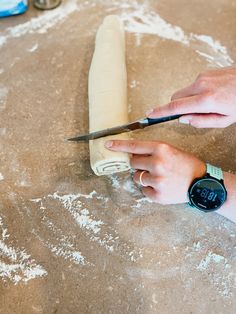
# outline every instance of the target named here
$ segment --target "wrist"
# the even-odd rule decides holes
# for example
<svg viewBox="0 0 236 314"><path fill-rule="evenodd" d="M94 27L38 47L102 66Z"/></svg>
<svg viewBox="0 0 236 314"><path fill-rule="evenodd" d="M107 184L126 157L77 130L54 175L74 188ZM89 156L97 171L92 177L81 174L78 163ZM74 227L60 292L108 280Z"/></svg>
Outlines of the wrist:
<svg viewBox="0 0 236 314"><path fill-rule="evenodd" d="M223 205L217 212L219 214L227 218L236 223L236 175L230 173L224 172L224 182L227 192L227 199L225 203Z"/></svg>
<svg viewBox="0 0 236 314"><path fill-rule="evenodd" d="M206 176L206 163L200 160L198 160L198 163L195 168L193 172L192 181L191 180L190 185L194 179L195 181L195 179L203 177L205 174Z"/></svg>
<svg viewBox="0 0 236 314"><path fill-rule="evenodd" d="M220 168L213 166L207 163L205 167L206 169L205 174L196 178L191 184L188 190L189 204L194 207L205 212L208 212L218 210L225 202L227 198L227 191L224 184L223 172Z"/></svg>

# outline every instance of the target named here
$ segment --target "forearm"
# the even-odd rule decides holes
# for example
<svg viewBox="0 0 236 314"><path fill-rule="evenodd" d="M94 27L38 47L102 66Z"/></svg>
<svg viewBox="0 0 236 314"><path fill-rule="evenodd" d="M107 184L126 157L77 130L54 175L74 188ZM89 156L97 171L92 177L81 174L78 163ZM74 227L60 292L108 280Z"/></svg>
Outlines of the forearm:
<svg viewBox="0 0 236 314"><path fill-rule="evenodd" d="M218 213L223 216L227 218L236 223L236 175L225 172L224 173L224 182L227 192L227 199L225 203L217 212Z"/></svg>

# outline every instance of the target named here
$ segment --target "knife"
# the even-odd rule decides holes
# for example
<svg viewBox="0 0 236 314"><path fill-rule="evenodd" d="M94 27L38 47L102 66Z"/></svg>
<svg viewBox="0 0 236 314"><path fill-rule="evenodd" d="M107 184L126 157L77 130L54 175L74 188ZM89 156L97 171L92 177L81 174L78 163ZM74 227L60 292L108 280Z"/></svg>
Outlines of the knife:
<svg viewBox="0 0 236 314"><path fill-rule="evenodd" d="M123 133L132 131L145 128L152 125L170 121L173 120L177 119L182 115L172 115L174 116L169 116L158 118L152 119L148 118L144 118L127 124L106 129L94 132L67 139L68 141L85 142L103 137L120 134Z"/></svg>

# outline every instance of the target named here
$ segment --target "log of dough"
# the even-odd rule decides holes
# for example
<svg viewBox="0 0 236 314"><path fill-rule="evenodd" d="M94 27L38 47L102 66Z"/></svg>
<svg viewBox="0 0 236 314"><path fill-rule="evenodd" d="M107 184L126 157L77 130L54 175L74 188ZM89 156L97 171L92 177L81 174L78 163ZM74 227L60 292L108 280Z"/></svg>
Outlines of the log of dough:
<svg viewBox="0 0 236 314"><path fill-rule="evenodd" d="M117 16L107 16L98 30L96 37L95 48L89 73L89 126L90 132L92 132L128 123L127 96L127 78L125 58L125 36L123 26ZM105 142L110 139L127 139L130 137L126 134L122 134L98 139L89 142L90 156L90 161L91 167L96 175L106 175L127 170L130 168L129 155L125 153L114 152L110 151L104 147Z"/></svg>

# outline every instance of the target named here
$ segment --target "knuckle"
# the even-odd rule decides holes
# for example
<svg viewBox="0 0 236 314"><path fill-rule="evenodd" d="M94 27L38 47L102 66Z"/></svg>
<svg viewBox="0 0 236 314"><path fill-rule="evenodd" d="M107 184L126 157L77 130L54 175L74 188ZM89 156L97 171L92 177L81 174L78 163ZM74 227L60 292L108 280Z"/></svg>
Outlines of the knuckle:
<svg viewBox="0 0 236 314"><path fill-rule="evenodd" d="M208 78L204 77L199 78L196 82L197 83L195 83L198 88L203 89L207 88L209 84L209 82Z"/></svg>
<svg viewBox="0 0 236 314"><path fill-rule="evenodd" d="M170 146L166 143L161 143L159 146L159 152L161 152L163 154L168 154L170 151Z"/></svg>
<svg viewBox="0 0 236 314"><path fill-rule="evenodd" d="M179 101L178 101L174 99L170 102L169 106L170 110L174 112L178 111L179 105Z"/></svg>
<svg viewBox="0 0 236 314"><path fill-rule="evenodd" d="M212 91L207 91L209 92L205 93L204 98L206 101L211 101L215 99L215 93Z"/></svg>
<svg viewBox="0 0 236 314"><path fill-rule="evenodd" d="M134 142L130 142L129 141L128 146L130 149L130 150L135 151L137 147L137 144Z"/></svg>
<svg viewBox="0 0 236 314"><path fill-rule="evenodd" d="M173 101L177 98L178 98L179 93L177 92L175 92L171 97L171 101Z"/></svg>
<svg viewBox="0 0 236 314"><path fill-rule="evenodd" d="M209 72L205 71L206 72L200 72L196 79L196 81L207 79L209 78Z"/></svg>
<svg viewBox="0 0 236 314"><path fill-rule="evenodd" d="M161 162L159 161L157 162L156 160L153 164L152 169L152 171L154 175L158 175L162 173L163 171L163 166ZM155 180L157 180L156 177Z"/></svg>
<svg viewBox="0 0 236 314"><path fill-rule="evenodd" d="M160 164L161 163L155 162L154 163L152 167L152 170L154 174L156 174L160 173L160 172L162 168Z"/></svg>
<svg viewBox="0 0 236 314"><path fill-rule="evenodd" d="M216 110L215 101L215 93L213 91L209 92L208 90L208 92L201 96L200 98L200 102L203 106L207 108L208 112L214 112Z"/></svg>
<svg viewBox="0 0 236 314"><path fill-rule="evenodd" d="M112 145L114 149L115 148L120 148L122 146L122 142L118 140L114 140Z"/></svg>

